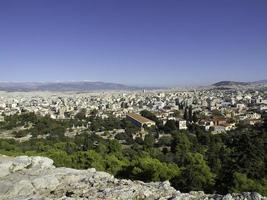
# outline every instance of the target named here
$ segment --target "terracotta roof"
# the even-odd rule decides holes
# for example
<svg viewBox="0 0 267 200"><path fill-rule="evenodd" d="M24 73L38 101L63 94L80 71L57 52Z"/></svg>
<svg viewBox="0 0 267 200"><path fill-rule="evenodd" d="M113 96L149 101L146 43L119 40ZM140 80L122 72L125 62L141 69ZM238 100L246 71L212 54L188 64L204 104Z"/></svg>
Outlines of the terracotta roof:
<svg viewBox="0 0 267 200"><path fill-rule="evenodd" d="M151 122L149 123L153 122L153 123L155 122L142 116L138 114L134 113L130 113L126 115L133 119L141 123L144 123Z"/></svg>

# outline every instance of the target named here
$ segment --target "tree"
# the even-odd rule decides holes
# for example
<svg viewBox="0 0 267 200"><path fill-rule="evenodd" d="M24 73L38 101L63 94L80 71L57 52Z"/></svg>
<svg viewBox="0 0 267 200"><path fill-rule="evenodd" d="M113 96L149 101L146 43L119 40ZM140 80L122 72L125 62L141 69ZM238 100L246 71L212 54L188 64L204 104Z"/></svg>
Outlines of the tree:
<svg viewBox="0 0 267 200"><path fill-rule="evenodd" d="M159 160L148 157L141 157L134 161L133 161L131 165L126 169L126 173L124 174L128 174L130 178L144 181L148 182L149 181L162 181L169 180L175 177L180 175L180 170L176 165L172 164L168 164L160 162Z"/></svg>
<svg viewBox="0 0 267 200"><path fill-rule="evenodd" d="M231 189L231 192L257 192L264 196L267 196L267 178L263 179L259 181L256 181L252 179L249 179L246 174L244 174L236 172L235 174L234 172L234 185Z"/></svg>
<svg viewBox="0 0 267 200"><path fill-rule="evenodd" d="M221 172L222 166L222 162L220 158L220 151L222 147L222 144L213 142L215 140L208 139L210 140L209 144L208 149L205 154L206 159L207 157L207 162L209 166L210 167L212 172L216 174L220 174ZM205 133L207 134L203 134L203 136L209 134Z"/></svg>
<svg viewBox="0 0 267 200"><path fill-rule="evenodd" d="M120 160L114 155L106 155L105 158L106 171L107 171L112 174L116 176L118 172L122 170L122 169L128 165L128 162L125 160Z"/></svg>
<svg viewBox="0 0 267 200"><path fill-rule="evenodd" d="M188 112L188 119L191 123L193 119L193 114L192 107L190 104Z"/></svg>
<svg viewBox="0 0 267 200"><path fill-rule="evenodd" d="M231 167L235 167L235 171L239 170L238 171L245 174L250 178L254 178L259 179L267 175L266 170L266 166L265 162L266 156L266 151L267 153L266 146L267 138L265 133L259 132L255 130L250 130L250 132L240 133L232 136L228 138L228 145L233 148L232 149L232 153L231 157L235 164Z"/></svg>
<svg viewBox="0 0 267 200"><path fill-rule="evenodd" d="M192 118L192 120L195 124L198 120L198 117L196 112L194 112Z"/></svg>
<svg viewBox="0 0 267 200"><path fill-rule="evenodd" d="M48 115L44 117L26 113L20 115L6 116L5 122L1 123L1 129L13 128L30 124L32 125L29 130L23 130L35 136L29 140L24 142L8 139L0 139L0 153L13 156L18 155L34 155L47 156L53 159L56 166L62 166L83 169L93 167L99 170L105 170L119 177L137 179L147 181L157 181L170 180L173 186L182 191L187 192L191 190L204 190L210 193L219 193L223 194L231 192L256 191L266 196L267 180L267 172L266 168L267 154L267 128L265 123L253 126L248 125L244 126L240 126L235 130L228 131L227 134L221 134L213 135L206 131L200 126L194 123L188 123L188 131L172 131L170 136L166 135L160 138L157 144L155 144L155 138L158 138L159 130L163 132L163 128L156 127L148 129L150 134L146 136L143 142L142 138L137 138L133 141L132 136L138 129L125 119L121 120L112 116L107 119L102 119L98 117L90 118L92 125L99 129L107 130L119 127L124 128L126 132L117 136L116 138L128 140L134 144L122 145L116 140L111 140L105 139L93 133L89 134L84 132L72 138L68 138L63 135L66 129L74 124L78 125L85 122L76 119L58 120L51 119ZM38 135L44 135L50 134L50 140L37 138ZM165 124L170 130L174 130L174 125L172 121ZM188 108L186 108L188 114Z"/></svg>
<svg viewBox="0 0 267 200"><path fill-rule="evenodd" d="M127 132L123 133L120 133L116 134L115 139L120 140L125 140L127 143L132 144L133 140L132 134Z"/></svg>
<svg viewBox="0 0 267 200"><path fill-rule="evenodd" d="M188 120L188 108L186 107L184 111L183 119L184 118L186 120Z"/></svg>
<svg viewBox="0 0 267 200"><path fill-rule="evenodd" d="M188 134L177 132L175 132L172 134L173 138L172 144L171 146L172 152L176 153L177 152L186 153L184 152L190 151L192 144L189 139L187 135Z"/></svg>
<svg viewBox="0 0 267 200"><path fill-rule="evenodd" d="M172 137L168 136L161 136L163 137L159 138L158 145L161 146L170 146L172 142Z"/></svg>
<svg viewBox="0 0 267 200"><path fill-rule="evenodd" d="M173 133L173 140L171 146L171 150L174 154L175 152L175 164L176 162L179 166L183 166L185 162L186 156L187 153L191 151L192 144L187 135L188 134L183 133L175 132L177 133Z"/></svg>
<svg viewBox="0 0 267 200"><path fill-rule="evenodd" d="M10 141L4 140L2 141L0 141L0 148L5 150L10 151L14 149L15 147Z"/></svg>
<svg viewBox="0 0 267 200"><path fill-rule="evenodd" d="M109 140L107 144L108 153L119 154L121 154L122 150L122 145L116 140Z"/></svg>
<svg viewBox="0 0 267 200"><path fill-rule="evenodd" d="M101 143L98 144L95 150L102 155L106 155L108 151L108 147L105 145L107 144L105 144L101 142Z"/></svg>
<svg viewBox="0 0 267 200"><path fill-rule="evenodd" d="M164 126L164 131L167 133L169 133L177 130L176 124L174 120L167 120L167 121Z"/></svg>
<svg viewBox="0 0 267 200"><path fill-rule="evenodd" d="M145 146L150 148L154 146L155 140L154 136L150 133L150 134L145 135L144 142L144 144Z"/></svg>
<svg viewBox="0 0 267 200"><path fill-rule="evenodd" d="M100 154L92 150L88 150L90 151L82 152L80 151L73 154L72 159L74 167L80 169L96 168L97 170L101 171L105 170L105 164L104 160Z"/></svg>
<svg viewBox="0 0 267 200"><path fill-rule="evenodd" d="M187 153L186 157L186 164L185 168L183 168L180 176L175 178L171 181L174 186L175 187L181 189L181 191L185 192L194 191L198 191L202 190L207 191L214 185L214 177L215 177L213 173L211 173L210 169L206 163L202 155L198 153Z"/></svg>
<svg viewBox="0 0 267 200"><path fill-rule="evenodd" d="M60 167L74 167L73 164L71 157L71 156L68 155L65 151L52 149L45 153L47 156L54 160L54 162L55 166Z"/></svg>

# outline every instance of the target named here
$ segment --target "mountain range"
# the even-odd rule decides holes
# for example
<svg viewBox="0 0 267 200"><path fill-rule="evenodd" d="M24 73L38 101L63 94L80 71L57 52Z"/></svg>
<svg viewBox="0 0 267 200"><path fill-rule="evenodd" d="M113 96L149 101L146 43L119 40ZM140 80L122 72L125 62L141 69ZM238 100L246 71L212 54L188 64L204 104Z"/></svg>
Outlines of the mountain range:
<svg viewBox="0 0 267 200"><path fill-rule="evenodd" d="M262 80L251 82L245 82L229 81L222 81L212 84L212 86L220 87L231 86L251 86L256 85L267 84L267 79L263 80Z"/></svg>
<svg viewBox="0 0 267 200"><path fill-rule="evenodd" d="M0 82L0 91L5 91L12 92L19 91L23 92L36 91L77 91L81 92L84 91L107 90L130 90L143 89L141 88L135 87L117 83L99 82L85 81L70 81L68 82Z"/></svg>
<svg viewBox="0 0 267 200"><path fill-rule="evenodd" d="M63 92L74 91L79 92L109 90L134 90L149 89L147 90L154 89L164 89L159 87L139 87L126 85L118 83L114 83L97 81L66 81L64 82L0 82L0 91L15 92L21 92L40 91ZM263 85L267 84L267 79L258 81L251 82L247 82L227 81L222 81L212 84L213 87L231 87L248 86L252 86Z"/></svg>

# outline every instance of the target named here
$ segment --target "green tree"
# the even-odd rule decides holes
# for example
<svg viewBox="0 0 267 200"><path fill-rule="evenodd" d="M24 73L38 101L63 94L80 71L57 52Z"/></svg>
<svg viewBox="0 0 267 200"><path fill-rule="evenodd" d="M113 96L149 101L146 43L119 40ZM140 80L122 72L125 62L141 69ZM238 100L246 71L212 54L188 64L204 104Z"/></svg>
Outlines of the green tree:
<svg viewBox="0 0 267 200"><path fill-rule="evenodd" d="M55 166L60 167L73 167L72 159L71 158L65 151L53 149L54 150L50 150L44 154L51 158L54 162Z"/></svg>
<svg viewBox="0 0 267 200"><path fill-rule="evenodd" d="M125 160L120 160L114 155L106 155L105 158L105 163L106 171L116 176L119 171L120 171L128 165L128 162Z"/></svg>
<svg viewBox="0 0 267 200"><path fill-rule="evenodd" d="M121 155L122 149L122 145L116 140L109 140L107 144L108 153L112 153L117 155Z"/></svg>
<svg viewBox="0 0 267 200"><path fill-rule="evenodd" d="M176 176L179 176L180 172L180 170L176 165L172 164L168 164L160 162L159 160L148 157L140 157L132 163L127 172L129 174L130 178L135 179L146 181L162 181L169 180Z"/></svg>
<svg viewBox="0 0 267 200"><path fill-rule="evenodd" d="M177 130L176 122L173 120L167 120L167 121L164 126L164 131L167 133L169 133Z"/></svg>
<svg viewBox="0 0 267 200"><path fill-rule="evenodd" d="M231 192L257 192L264 196L267 196L267 178L263 179L259 181L256 181L252 179L250 179L244 174L236 172L235 174L234 172L234 185L231 189Z"/></svg>
<svg viewBox="0 0 267 200"><path fill-rule="evenodd" d="M82 169L95 168L100 171L104 171L105 169L105 163L103 157L98 153L92 150L88 150L90 151L82 152L80 151L73 154L72 158L73 164L75 168Z"/></svg>
<svg viewBox="0 0 267 200"><path fill-rule="evenodd" d="M179 165L183 165L183 164L185 161L186 157L186 153L190 152L191 150L192 144L187 135L188 134L183 133L175 132L177 133L173 133L173 140L171 146L171 150L174 154L175 152L175 162Z"/></svg>
<svg viewBox="0 0 267 200"><path fill-rule="evenodd" d="M194 112L192 118L192 120L194 123L198 122L198 117L196 112Z"/></svg>
<svg viewBox="0 0 267 200"><path fill-rule="evenodd" d="M145 146L150 148L154 146L155 140L154 136L150 133L146 135L144 139L144 144Z"/></svg>
<svg viewBox="0 0 267 200"><path fill-rule="evenodd" d="M186 120L188 120L189 119L188 114L188 108L186 107L184 111L183 119L184 118Z"/></svg>
<svg viewBox="0 0 267 200"><path fill-rule="evenodd" d="M193 119L193 114L192 107L190 104L188 112L188 119L191 123Z"/></svg>
<svg viewBox="0 0 267 200"><path fill-rule="evenodd" d="M168 136L163 136L159 138L158 145L161 146L170 146L172 142L172 137Z"/></svg>
<svg viewBox="0 0 267 200"><path fill-rule="evenodd" d="M181 189L183 192L196 191L202 190L207 191L214 185L214 174L211 172L202 155L198 153L188 153L185 167L183 168L180 176L173 179L172 182L175 187Z"/></svg>

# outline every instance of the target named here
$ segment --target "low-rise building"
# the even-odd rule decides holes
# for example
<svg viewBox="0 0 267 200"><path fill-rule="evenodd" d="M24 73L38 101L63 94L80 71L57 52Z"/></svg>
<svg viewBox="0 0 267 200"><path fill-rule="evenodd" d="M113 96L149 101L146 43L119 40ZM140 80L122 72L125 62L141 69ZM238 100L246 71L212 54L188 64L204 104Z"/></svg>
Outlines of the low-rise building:
<svg viewBox="0 0 267 200"><path fill-rule="evenodd" d="M156 125L156 123L155 122L140 115L135 113L128 113L126 117L135 125L140 127L144 127L145 124L147 126L150 127L154 125Z"/></svg>
<svg viewBox="0 0 267 200"><path fill-rule="evenodd" d="M187 128L187 124L186 120L178 120L178 126L179 130L186 130Z"/></svg>
<svg viewBox="0 0 267 200"><path fill-rule="evenodd" d="M4 120L4 116L0 116L0 122L3 122Z"/></svg>

